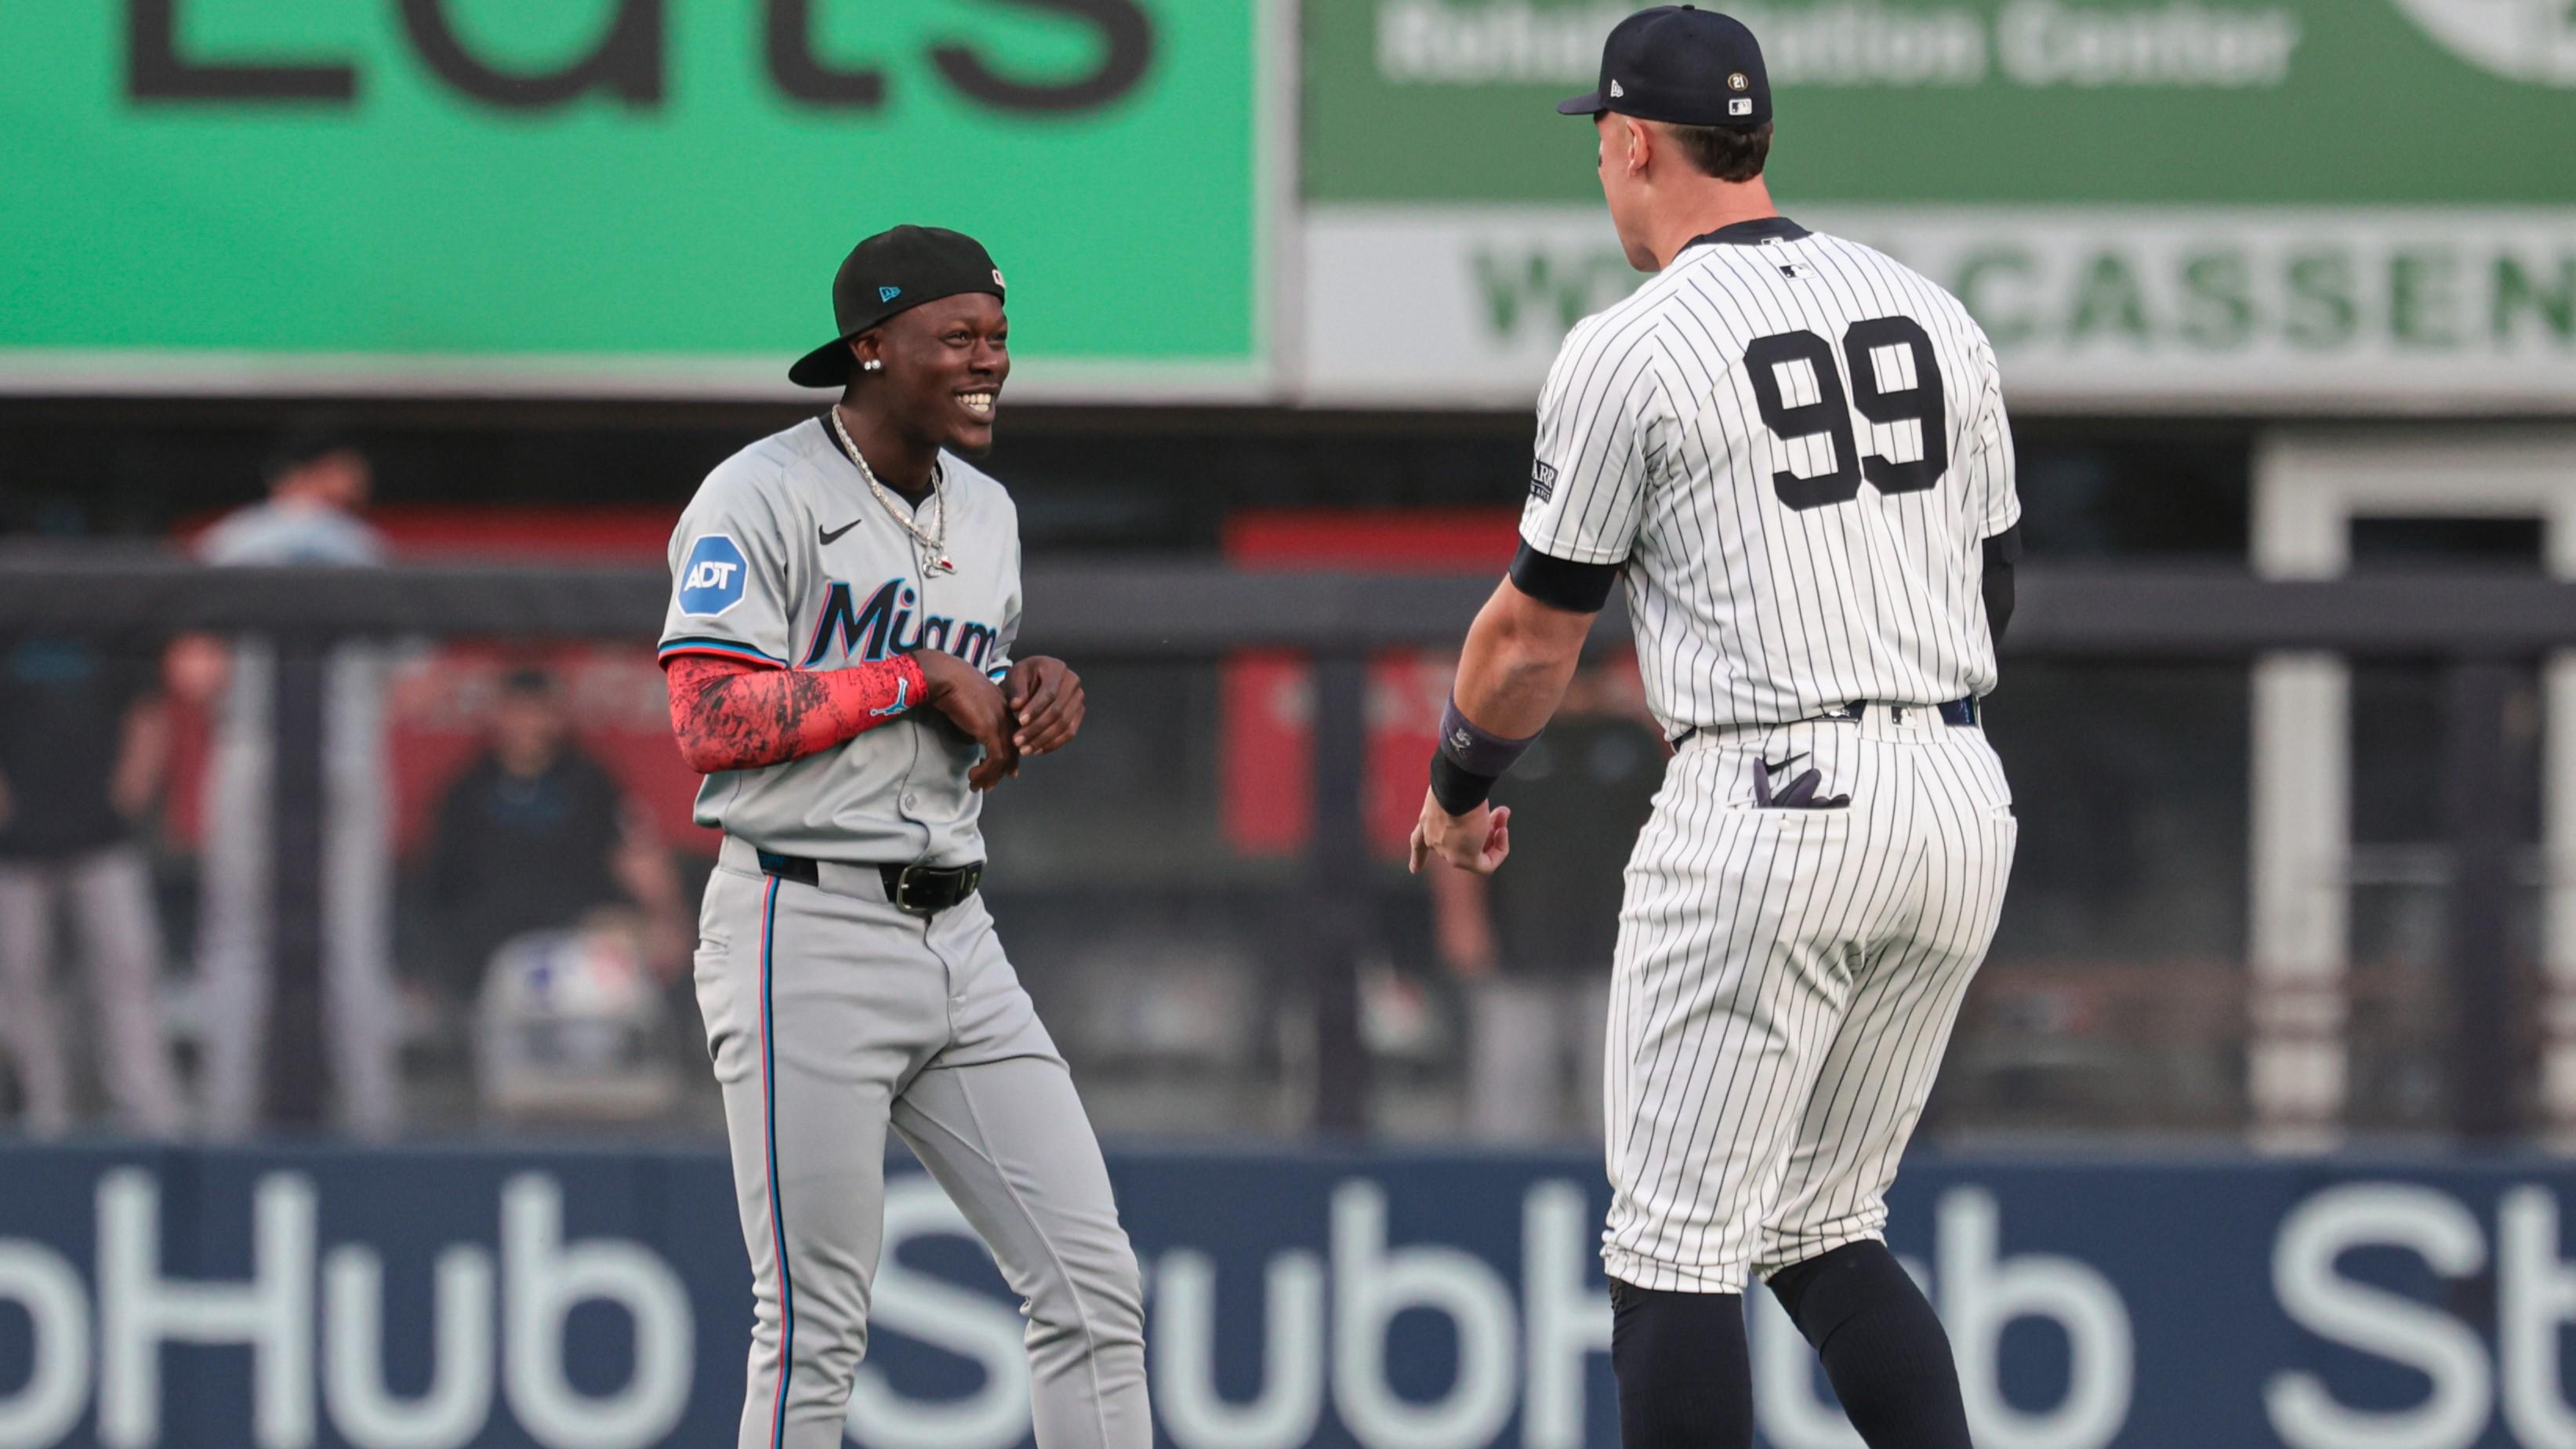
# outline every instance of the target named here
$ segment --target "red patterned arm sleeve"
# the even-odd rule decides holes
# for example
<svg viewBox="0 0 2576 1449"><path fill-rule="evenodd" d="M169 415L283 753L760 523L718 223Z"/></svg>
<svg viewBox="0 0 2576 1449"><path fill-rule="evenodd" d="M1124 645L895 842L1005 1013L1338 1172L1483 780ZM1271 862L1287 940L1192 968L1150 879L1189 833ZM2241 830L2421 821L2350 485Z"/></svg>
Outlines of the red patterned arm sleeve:
<svg viewBox="0 0 2576 1449"><path fill-rule="evenodd" d="M664 660L674 733L687 764L701 774L779 764L833 748L866 731L897 718L924 702L928 686L918 663L908 655L825 672L786 669L710 654L678 653Z"/></svg>

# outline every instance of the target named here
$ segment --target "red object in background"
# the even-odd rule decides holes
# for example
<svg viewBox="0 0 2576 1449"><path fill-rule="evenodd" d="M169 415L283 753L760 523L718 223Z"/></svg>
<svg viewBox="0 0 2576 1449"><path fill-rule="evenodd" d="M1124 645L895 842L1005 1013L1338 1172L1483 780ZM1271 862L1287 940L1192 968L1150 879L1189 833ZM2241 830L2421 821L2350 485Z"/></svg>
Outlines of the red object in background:
<svg viewBox="0 0 2576 1449"><path fill-rule="evenodd" d="M553 673L561 692L573 744L604 767L642 807L663 843L711 858L720 843L719 833L696 826L691 815L700 777L683 763L670 731L667 695L649 640L632 645L585 641L514 646L482 644L446 645L405 673L390 699L387 747L396 791L397 851L405 856L425 844L447 786L482 752L489 710L509 672L533 666Z"/></svg>
<svg viewBox="0 0 2576 1449"><path fill-rule="evenodd" d="M1517 509L1291 510L1245 512L1228 521L1223 546L1227 561L1246 571L1318 571L1371 573L1490 572L1499 581L1517 545ZM1222 766L1224 829L1229 844L1248 855L1279 855L1304 849L1312 830L1312 670L1291 651L1244 651L1222 666L1221 716L1226 742ZM1440 717L1454 672L1455 654L1403 649L1376 655L1369 670L1365 829L1380 854L1401 854L1418 814Z"/></svg>
<svg viewBox="0 0 2576 1449"><path fill-rule="evenodd" d="M1519 541L1518 508L1380 510L1318 509L1246 510L1230 517L1223 532L1222 549L1228 561L1247 571L1287 571L1408 574L1491 571L1498 582L1508 568Z"/></svg>
<svg viewBox="0 0 2576 1449"><path fill-rule="evenodd" d="M721 838L692 820L699 777L683 763L670 733L662 675L649 647L590 641L545 641L511 645L485 643L436 645L398 665L388 694L385 754L392 778L396 851L405 857L425 844L446 789L485 747L489 711L507 674L523 668L541 668L554 675L563 699L573 745L604 767L640 805L661 841L694 854L713 856ZM163 829L174 845L192 849L200 838L204 779L210 731L204 710L174 707L174 742Z"/></svg>
<svg viewBox="0 0 2576 1449"><path fill-rule="evenodd" d="M651 638L630 641L546 641L515 646L447 644L400 683L390 704L388 749L396 767L398 848L405 853L424 843L447 785L481 752L488 710L506 673L524 667L545 667L557 676L575 744L605 767L641 805L662 840L696 854L713 856L720 833L698 827L691 816L700 777L683 763L670 733L667 695ZM469 558L586 565L663 563L678 510L658 507L456 507L420 505L373 509L367 517L403 559Z"/></svg>
<svg viewBox="0 0 2576 1449"><path fill-rule="evenodd" d="M397 851L407 856L425 842L446 788L483 748L490 706L508 672L529 667L547 668L559 682L575 745L609 771L641 805L662 841L698 855L713 856L721 837L693 823L693 802L700 778L684 764L670 733L667 696L650 637L628 641L534 641L518 644L440 643L398 665L387 703L386 756L392 771ZM371 510L366 519L386 536L396 557L413 560L457 557L579 565L662 563L677 509L605 508L456 508L409 506ZM177 709L165 829L176 844L192 848L200 835L208 730L203 710ZM188 539L215 520L208 517L179 530Z"/></svg>

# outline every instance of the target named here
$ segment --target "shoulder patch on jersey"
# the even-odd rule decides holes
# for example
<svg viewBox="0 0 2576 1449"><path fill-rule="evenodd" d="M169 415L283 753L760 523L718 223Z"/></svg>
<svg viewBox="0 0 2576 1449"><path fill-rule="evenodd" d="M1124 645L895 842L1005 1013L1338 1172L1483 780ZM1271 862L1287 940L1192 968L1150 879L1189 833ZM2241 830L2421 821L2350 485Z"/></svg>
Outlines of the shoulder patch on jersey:
<svg viewBox="0 0 2576 1449"><path fill-rule="evenodd" d="M723 533L710 533L697 538L691 545L682 566L678 597L683 613L705 618L720 615L742 602L745 595L747 567L743 553L731 537Z"/></svg>
<svg viewBox="0 0 2576 1449"><path fill-rule="evenodd" d="M1543 461L1534 460L1531 475L1531 497L1542 503L1550 501L1558 474L1554 466Z"/></svg>

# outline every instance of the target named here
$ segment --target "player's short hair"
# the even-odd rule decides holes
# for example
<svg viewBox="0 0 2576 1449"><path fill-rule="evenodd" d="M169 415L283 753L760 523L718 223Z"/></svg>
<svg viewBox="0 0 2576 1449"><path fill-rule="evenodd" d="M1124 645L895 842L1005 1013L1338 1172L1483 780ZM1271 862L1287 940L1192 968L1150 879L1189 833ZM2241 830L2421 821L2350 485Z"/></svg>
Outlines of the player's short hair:
<svg viewBox="0 0 2576 1449"><path fill-rule="evenodd" d="M1762 175L1773 138L1774 124L1766 122L1755 128L1707 127L1666 124L1664 128L1687 158L1701 171L1719 180L1738 183L1752 180Z"/></svg>
<svg viewBox="0 0 2576 1449"><path fill-rule="evenodd" d="M299 471L335 454L359 451L354 439L334 421L327 419L304 419L280 432L261 461L262 481L272 487Z"/></svg>

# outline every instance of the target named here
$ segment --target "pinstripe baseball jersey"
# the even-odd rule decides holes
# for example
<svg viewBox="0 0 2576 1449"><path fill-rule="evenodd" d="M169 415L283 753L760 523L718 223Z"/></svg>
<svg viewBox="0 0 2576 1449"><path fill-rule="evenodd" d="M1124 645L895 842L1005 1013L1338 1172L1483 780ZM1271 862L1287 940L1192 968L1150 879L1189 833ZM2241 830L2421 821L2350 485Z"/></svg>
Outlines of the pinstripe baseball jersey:
<svg viewBox="0 0 2576 1449"><path fill-rule="evenodd" d="M1694 241L1629 299L1580 323L1565 341L1544 388L1522 538L1536 552L1577 564L1622 564L1650 703L1670 733L1801 720L1855 700L1929 705L1987 693L1996 681L1994 648L1980 594L1982 542L2018 521L2013 454L1991 345L1961 304L1938 286L1875 250L1776 217L1733 225Z"/></svg>

